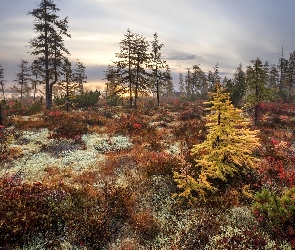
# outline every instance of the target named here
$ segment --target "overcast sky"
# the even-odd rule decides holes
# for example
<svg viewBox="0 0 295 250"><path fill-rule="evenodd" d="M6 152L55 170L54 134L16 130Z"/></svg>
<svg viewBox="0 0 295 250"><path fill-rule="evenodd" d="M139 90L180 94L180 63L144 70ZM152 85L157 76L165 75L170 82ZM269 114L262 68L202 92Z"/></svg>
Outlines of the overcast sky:
<svg viewBox="0 0 295 250"><path fill-rule="evenodd" d="M69 59L74 63L78 59L85 64L88 77L88 83L99 88L103 86L104 71L111 60L115 60L114 54L120 51L119 44L128 28L133 32L145 36L150 42L153 38L153 34L157 31L160 42L164 44L162 53L172 70L174 83L178 84L178 73L197 64L207 73L218 61L221 74L231 77L241 61L244 71L252 60L258 57L273 64L278 63L282 46L283 46L286 59L295 49L295 34L294 30L295 20L294 10L295 6L295 0L54 0L56 6L62 10L58 13L61 18L69 17L69 30L72 37L65 40L65 44L71 54ZM15 79L15 75L19 70L18 64L21 58L27 60L31 63L33 59L29 52L28 43L35 35L33 31L33 17L26 14L38 6L41 0L0 0L0 63L3 67L5 78L9 84Z"/></svg>

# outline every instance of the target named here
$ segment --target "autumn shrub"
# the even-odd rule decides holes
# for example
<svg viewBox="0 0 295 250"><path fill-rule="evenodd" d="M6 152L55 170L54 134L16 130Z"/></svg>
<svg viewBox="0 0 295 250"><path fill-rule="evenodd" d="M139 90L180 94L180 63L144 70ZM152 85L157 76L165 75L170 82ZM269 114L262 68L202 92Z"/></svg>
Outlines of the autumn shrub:
<svg viewBox="0 0 295 250"><path fill-rule="evenodd" d="M284 163L281 159L277 159L273 157L269 156L265 158L265 160L261 162L259 169L259 173L261 180L262 185L265 187L271 188L273 190L281 190L285 188L290 188L294 186L295 184L295 171L294 169L286 170Z"/></svg>
<svg viewBox="0 0 295 250"><path fill-rule="evenodd" d="M150 151L152 152L147 152L147 153L144 157L143 161L145 162L143 165L143 171L147 173L148 176L157 175L172 175L174 171L178 169L181 164L180 160L177 157L163 151L158 152L156 151Z"/></svg>
<svg viewBox="0 0 295 250"><path fill-rule="evenodd" d="M148 129L148 125L146 121L143 117L138 114L129 114L125 115L122 115L117 118L115 122L115 126L114 131L115 133L128 134L138 134L142 132L144 130Z"/></svg>
<svg viewBox="0 0 295 250"><path fill-rule="evenodd" d="M2 163L9 160L12 160L18 153L16 149L12 147L9 147L11 143L15 140L19 139L21 132L20 132L13 127L9 127L9 128L2 125L0 125L0 163Z"/></svg>
<svg viewBox="0 0 295 250"><path fill-rule="evenodd" d="M187 143L188 147L191 147L196 144L202 141L206 138L206 130L205 123L201 118L200 120L188 121L184 121L172 127L172 133L178 138L185 141Z"/></svg>
<svg viewBox="0 0 295 250"><path fill-rule="evenodd" d="M11 175L7 174L6 176L2 177L0 183L1 187L0 204L1 217L0 236L2 245L9 247L12 244L22 244L32 235L38 233L47 233L49 238L53 237L56 234L62 233L62 224L61 226L62 221L56 221L54 211L50 211L50 205L56 205L56 200L64 200L66 195L64 192L62 187L57 187L56 189L52 189L39 183L27 184L22 184L22 177L19 173ZM55 198L52 197L54 193Z"/></svg>
<svg viewBox="0 0 295 250"><path fill-rule="evenodd" d="M219 250L228 249L233 250L238 249L245 250L266 249L275 250L279 249L284 250L292 250L289 244L285 242L277 242L271 239L271 237L265 233L260 231L256 229L248 230L230 226L220 226L220 232L212 237L210 239L208 243L204 249L207 250Z"/></svg>
<svg viewBox="0 0 295 250"><path fill-rule="evenodd" d="M29 105L26 107L25 115L31 115L41 112L43 107L43 100L42 96L39 100L34 102L34 101Z"/></svg>
<svg viewBox="0 0 295 250"><path fill-rule="evenodd" d="M160 231L160 226L159 224L154 217L150 212L136 212L138 213L133 213L130 219L130 224L134 230L139 236L139 242L142 243L153 240L159 233Z"/></svg>
<svg viewBox="0 0 295 250"><path fill-rule="evenodd" d="M93 249L100 249L111 237L115 235L122 226L130 217L132 213L134 204L134 196L132 190L125 188L120 188L109 186L103 189L95 189L88 185L78 189L74 187L60 183L55 185L49 185L42 183L23 184L21 176L18 174L10 175L9 174L1 178L0 205L1 218L0 231L0 236L1 246L11 249L18 245L23 245L38 236L46 236L46 245L49 250L51 245L62 238L67 240L73 245L90 247Z"/></svg>
<svg viewBox="0 0 295 250"><path fill-rule="evenodd" d="M75 136L80 135L87 133L88 130L87 125L84 118L80 116L76 113L69 113L57 110L55 111L49 111L45 112L44 117L45 121L51 123L50 128L54 131L50 138L75 138Z"/></svg>
<svg viewBox="0 0 295 250"><path fill-rule="evenodd" d="M191 250L200 249L205 249L206 246L214 235L218 234L220 226L222 225L223 221L223 220L216 211L212 211L208 210L206 214L200 213L200 221L199 221L194 225L187 230L182 232L182 237L179 243L180 247L183 249Z"/></svg>
<svg viewBox="0 0 295 250"><path fill-rule="evenodd" d="M186 121L190 120L195 119L199 120L204 114L204 108L201 106L194 105L190 105L188 109L185 110L180 113L178 119L182 121Z"/></svg>
<svg viewBox="0 0 295 250"><path fill-rule="evenodd" d="M107 119L104 117L100 115L95 112L85 112L84 117L85 115L85 121L90 127L97 126L102 126L106 124L107 123Z"/></svg>

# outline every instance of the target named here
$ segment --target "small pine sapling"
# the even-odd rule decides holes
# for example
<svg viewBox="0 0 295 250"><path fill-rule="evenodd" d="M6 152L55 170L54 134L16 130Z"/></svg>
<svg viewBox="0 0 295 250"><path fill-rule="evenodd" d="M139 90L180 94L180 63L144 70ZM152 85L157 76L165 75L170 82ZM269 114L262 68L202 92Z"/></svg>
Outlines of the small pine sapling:
<svg viewBox="0 0 295 250"><path fill-rule="evenodd" d="M235 108L230 101L229 93L222 92L220 85L217 84L216 92L210 94L212 99L204 104L211 105L207 110L211 112L205 117L208 130L207 139L202 143L194 146L191 151L196 163L190 171L174 172L174 179L178 186L183 191L177 196L184 197L191 201L197 199L206 199L206 195L218 190L217 183L221 181L227 182L229 177L233 177L235 174L242 173L246 170L254 168L255 164L258 160L252 153L255 148L260 145L257 135L257 130L252 131L248 128L249 122L243 117L242 110Z"/></svg>

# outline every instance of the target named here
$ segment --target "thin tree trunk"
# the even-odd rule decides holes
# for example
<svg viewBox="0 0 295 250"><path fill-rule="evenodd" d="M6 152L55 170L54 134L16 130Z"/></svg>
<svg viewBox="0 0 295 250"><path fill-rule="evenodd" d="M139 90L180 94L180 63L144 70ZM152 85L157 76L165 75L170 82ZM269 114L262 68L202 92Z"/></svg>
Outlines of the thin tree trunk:
<svg viewBox="0 0 295 250"><path fill-rule="evenodd" d="M0 125L3 125L3 121L2 110L2 103L0 103Z"/></svg>

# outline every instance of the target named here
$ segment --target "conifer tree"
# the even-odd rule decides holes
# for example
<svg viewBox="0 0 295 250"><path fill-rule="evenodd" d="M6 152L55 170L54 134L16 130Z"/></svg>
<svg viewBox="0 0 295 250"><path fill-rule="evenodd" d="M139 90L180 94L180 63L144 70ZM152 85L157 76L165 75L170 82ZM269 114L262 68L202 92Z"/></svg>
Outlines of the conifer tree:
<svg viewBox="0 0 295 250"><path fill-rule="evenodd" d="M70 37L68 30L68 18L60 19L56 12L61 11L57 7L53 0L41 0L41 1L37 8L27 14L34 16L33 17L35 18L34 23L34 31L36 32L37 36L30 40L30 47L34 50L30 53L38 58L37 59L41 62L43 69L44 73L46 108L51 110L52 104L52 95L53 87L57 82L60 72L64 58L64 54L70 55L68 51L64 45L64 37Z"/></svg>
<svg viewBox="0 0 295 250"><path fill-rule="evenodd" d="M75 67L73 71L73 80L78 83L79 87L79 94L83 94L84 90L83 87L83 83L87 83L86 69L86 68L82 62L77 59L76 64L75 62Z"/></svg>
<svg viewBox="0 0 295 250"><path fill-rule="evenodd" d="M42 77L42 68L41 64L39 60L34 60L32 64L31 65L30 69L31 73L31 77L32 76L34 77L30 79L33 91L33 100L35 101L37 89L37 85L41 84L43 82L39 79Z"/></svg>
<svg viewBox="0 0 295 250"><path fill-rule="evenodd" d="M0 89L2 93L3 99L5 99L5 93L4 89L5 85L4 74L4 69L0 63Z"/></svg>
<svg viewBox="0 0 295 250"><path fill-rule="evenodd" d="M105 70L105 78L102 80L106 80L105 87L105 91L106 95L105 96L107 100L108 103L112 105L118 105L119 101L121 98L121 97L125 92L125 88L121 81L121 79L118 75L116 69L113 65L108 65L108 68L106 72Z"/></svg>
<svg viewBox="0 0 295 250"><path fill-rule="evenodd" d="M165 66L166 70L163 74L163 85L162 83L163 94L167 96L168 98L168 96L172 96L174 91L174 86L172 80L173 80L171 75L171 71L168 65Z"/></svg>
<svg viewBox="0 0 295 250"><path fill-rule="evenodd" d="M18 65L20 69L20 72L16 74L17 79L15 80L14 80L17 84L18 85L13 85L12 90L20 94L20 99L22 99L25 93L25 95L28 95L30 93L31 89L28 85L30 78L30 74L28 66L27 67L28 61L21 59L21 63Z"/></svg>
<svg viewBox="0 0 295 250"><path fill-rule="evenodd" d="M70 106L73 106L73 101L75 97L75 90L80 87L79 86L77 82L76 84L73 79L73 72L71 64L71 62L67 59L64 60L63 67L62 66L64 78L60 84L61 90L63 94L65 101L66 110L68 113Z"/></svg>
<svg viewBox="0 0 295 250"><path fill-rule="evenodd" d="M208 87L209 91L213 91L215 86L215 84L216 84L220 81L219 70L219 66L218 61L215 66L213 68L213 72L211 71L208 72L208 81L209 85Z"/></svg>
<svg viewBox="0 0 295 250"><path fill-rule="evenodd" d="M183 74L181 73L179 73L179 92L183 94L185 91L183 78Z"/></svg>
<svg viewBox="0 0 295 250"><path fill-rule="evenodd" d="M218 183L222 183L227 182L229 177L232 177L249 169L254 168L257 160L252 154L253 150L259 145L259 140L257 136L258 130L251 131L248 127L249 123L242 115L242 110L233 107L229 97L229 93L223 93L218 83L216 93L210 93L212 100L204 103L212 105L207 109L211 112L206 116L206 125L208 129L208 134L206 140L202 143L194 146L191 151L195 158L196 165L192 167L191 171L187 172L174 172L174 179L183 192L179 196L191 199L206 199L207 195L218 190ZM197 194L195 198L193 194Z"/></svg>
<svg viewBox="0 0 295 250"><path fill-rule="evenodd" d="M150 59L150 63L149 67L151 68L152 72L151 74L154 82L155 82L155 88L157 99L157 104L159 107L160 99L160 88L161 88L160 84L165 77L162 71L160 70L164 68L168 65L166 65L166 61L163 60L160 51L164 45L165 44L159 44L158 36L157 33L154 33L154 39L151 43L152 47L151 57Z"/></svg>
<svg viewBox="0 0 295 250"><path fill-rule="evenodd" d="M246 100L247 100L246 107L250 107L250 108L254 109L254 125L257 125L258 119L258 104L263 101L267 101L271 99L272 94L270 90L267 86L268 75L268 71L262 63L261 58L256 58L258 59L250 61L254 64L247 67L246 76L247 91Z"/></svg>
<svg viewBox="0 0 295 250"><path fill-rule="evenodd" d="M288 99L289 101L293 101L294 96L294 90L293 90L295 82L295 51L291 53L290 52L288 67Z"/></svg>

